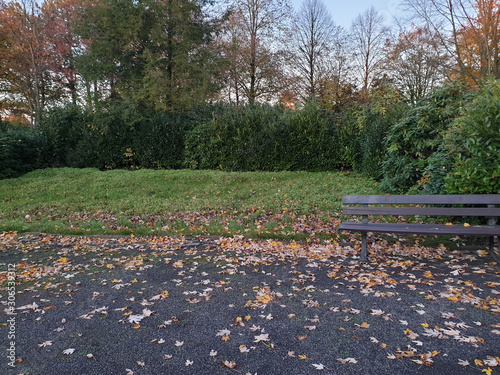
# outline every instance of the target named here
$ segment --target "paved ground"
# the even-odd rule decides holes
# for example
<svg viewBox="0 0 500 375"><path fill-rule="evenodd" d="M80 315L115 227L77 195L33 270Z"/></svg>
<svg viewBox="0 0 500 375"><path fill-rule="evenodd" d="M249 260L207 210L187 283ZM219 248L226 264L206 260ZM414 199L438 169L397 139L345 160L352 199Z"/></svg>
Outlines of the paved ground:
<svg viewBox="0 0 500 375"><path fill-rule="evenodd" d="M332 243L324 245L250 241L240 237L234 239L116 238L91 238L35 235L19 237L8 233L0 236L0 300L2 304L0 335L0 372L4 374L319 374L463 374L500 373L500 301L499 268L484 251L450 251L443 247L425 248L380 242L374 244L373 263L362 264L355 257L356 251L350 246ZM8 314L9 285L9 264L15 264L15 314ZM9 358L11 343L16 357Z"/></svg>

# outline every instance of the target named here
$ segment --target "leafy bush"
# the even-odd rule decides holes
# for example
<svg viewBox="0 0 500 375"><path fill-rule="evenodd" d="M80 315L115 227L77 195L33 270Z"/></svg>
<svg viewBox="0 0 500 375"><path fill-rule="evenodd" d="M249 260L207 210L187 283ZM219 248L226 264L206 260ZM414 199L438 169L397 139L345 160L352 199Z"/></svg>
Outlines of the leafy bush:
<svg viewBox="0 0 500 375"><path fill-rule="evenodd" d="M47 166L46 144L44 135L39 130L32 128L27 128L11 127L3 123L0 132L0 179L16 177L28 172L39 168L43 168Z"/></svg>
<svg viewBox="0 0 500 375"><path fill-rule="evenodd" d="M156 113L149 118L142 121L135 126L132 147L128 153L130 161L142 168L167 169L177 169L183 166L185 139L186 132L193 126L193 117L188 113L179 114L171 113L173 114Z"/></svg>
<svg viewBox="0 0 500 375"><path fill-rule="evenodd" d="M79 107L75 105L71 105L61 108L56 108L42 116L40 123L40 128L44 134L47 141L47 151L50 158L51 165L59 167L64 166L77 166L79 163L75 159L74 151L78 146L82 139L87 126L91 118L89 114L84 111Z"/></svg>
<svg viewBox="0 0 500 375"><path fill-rule="evenodd" d="M464 115L456 119L448 135L447 151L453 158L453 167L443 180L448 193L475 194L500 194L500 164L498 158L500 154L500 81L489 81L469 105L465 107Z"/></svg>
<svg viewBox="0 0 500 375"><path fill-rule="evenodd" d="M320 109L316 102L310 102L301 110L292 112L280 107L265 105L251 105L240 108L228 107L219 115L215 116L211 122L197 127L190 131L186 139L186 165L198 169L217 168L232 171L261 171L294 170L321 171L333 170L339 167L339 145L338 126L326 111Z"/></svg>
<svg viewBox="0 0 500 375"><path fill-rule="evenodd" d="M383 178L381 182L381 187L384 191L392 193L406 193L411 187L415 191L419 190L417 186L422 186L432 178L429 174L432 168L440 167L447 162L436 160L436 152L440 150L444 135L454 120L460 113L460 108L467 99L464 86L453 84L433 92L427 97L422 99L398 122L390 130L386 142L387 156L382 165ZM436 175L439 176L439 169Z"/></svg>

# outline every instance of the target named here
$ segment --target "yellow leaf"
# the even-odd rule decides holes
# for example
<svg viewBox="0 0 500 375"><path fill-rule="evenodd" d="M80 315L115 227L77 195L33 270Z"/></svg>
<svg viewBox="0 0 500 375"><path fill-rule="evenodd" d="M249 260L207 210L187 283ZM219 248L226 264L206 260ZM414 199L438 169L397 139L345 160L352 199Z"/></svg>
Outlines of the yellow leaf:
<svg viewBox="0 0 500 375"><path fill-rule="evenodd" d="M140 324L138 323L137 323L133 326L132 327L133 329L137 329L140 328Z"/></svg>
<svg viewBox="0 0 500 375"><path fill-rule="evenodd" d="M429 324L427 323L421 323L421 326L425 328L428 328L429 326Z"/></svg>
<svg viewBox="0 0 500 375"><path fill-rule="evenodd" d="M492 370L489 366L488 369L484 369L481 371L487 374L487 375L491 375L492 374Z"/></svg>
<svg viewBox="0 0 500 375"><path fill-rule="evenodd" d="M135 277L134 279L129 282L131 283L137 283L138 281Z"/></svg>
<svg viewBox="0 0 500 375"><path fill-rule="evenodd" d="M464 227L469 227L470 225L471 224L465 223L464 222Z"/></svg>
<svg viewBox="0 0 500 375"><path fill-rule="evenodd" d="M450 222L448 222L444 225L450 226L454 225Z"/></svg>
<svg viewBox="0 0 500 375"><path fill-rule="evenodd" d="M225 342L230 341L230 337L226 335L222 337L221 340Z"/></svg>
<svg viewBox="0 0 500 375"><path fill-rule="evenodd" d="M308 357L305 355L299 355L299 359L304 360Z"/></svg>
<svg viewBox="0 0 500 375"><path fill-rule="evenodd" d="M483 366L483 362L481 360L475 359L475 361L474 361L476 366L480 366L481 367Z"/></svg>
<svg viewBox="0 0 500 375"><path fill-rule="evenodd" d="M384 348L384 350L387 346L387 344L383 343L380 344L381 348Z"/></svg>

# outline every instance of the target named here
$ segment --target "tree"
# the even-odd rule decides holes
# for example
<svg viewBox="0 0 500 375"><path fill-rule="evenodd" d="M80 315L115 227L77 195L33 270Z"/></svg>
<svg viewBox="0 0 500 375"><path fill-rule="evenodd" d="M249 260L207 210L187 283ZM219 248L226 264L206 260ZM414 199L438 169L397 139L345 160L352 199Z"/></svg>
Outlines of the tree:
<svg viewBox="0 0 500 375"><path fill-rule="evenodd" d="M385 68L394 83L410 102L414 103L419 99L427 95L448 77L449 69L445 69L446 65L449 67L451 57L442 48L437 37L429 29L413 27L411 30L401 30L397 40L387 45L387 51Z"/></svg>
<svg viewBox="0 0 500 375"><path fill-rule="evenodd" d="M286 86L282 68L284 56L282 52L284 40L288 37L288 23L291 13L291 8L287 0L235 0L231 8L232 13L224 36L225 56L230 59L231 74L228 74L232 91L238 98L243 95L250 104L261 98L267 100L279 93L282 88Z"/></svg>
<svg viewBox="0 0 500 375"><path fill-rule="evenodd" d="M166 0L162 1L148 0L137 1L129 0L103 0L96 4L87 6L76 29L83 39L87 41L86 46L78 61L79 70L87 80L104 82L107 89L100 94L113 101L128 101L136 105L148 107L171 112L184 110L199 102L211 98L218 87L214 76L218 70L219 57L217 51L212 48L211 43L215 26L215 21L207 19L203 11L203 2L195 0Z"/></svg>
<svg viewBox="0 0 500 375"><path fill-rule="evenodd" d="M301 94L304 100L311 96L317 96L319 93L319 84L331 71L331 66L335 57L334 53L336 45L340 43L341 28L335 25L329 13L321 0L304 0L297 18L296 26L294 34L296 49L294 64L302 83Z"/></svg>
<svg viewBox="0 0 500 375"><path fill-rule="evenodd" d="M0 64L0 90L5 98L3 106L11 113L23 114L29 118L34 125L38 124L40 113L49 106L56 105L64 101L67 96L71 96L75 103L77 94L76 85L76 73L73 66L71 57L74 44L68 24L71 4L69 0L48 0L39 5L35 0L24 0L20 2L0 3L0 48L2 52L2 58Z"/></svg>
<svg viewBox="0 0 500 375"><path fill-rule="evenodd" d="M45 47L44 21L38 5L32 0L20 2L2 3L0 11L0 21L4 49L2 57L0 80L0 90L6 98L6 107L30 117L33 124L37 124L40 111L45 107L46 102L52 98L55 93L51 90L49 74L50 55Z"/></svg>
<svg viewBox="0 0 500 375"><path fill-rule="evenodd" d="M385 56L383 52L385 44L389 36L390 29L383 24L383 17L372 7L364 13L356 18L353 23L351 29L353 41L354 54L354 58L357 70L362 83L362 88L365 93L368 91L371 81L380 71L382 67L382 63Z"/></svg>
<svg viewBox="0 0 500 375"><path fill-rule="evenodd" d="M411 16L413 21L419 19L438 37L441 44L455 60L455 68L452 75L460 78L463 82L476 85L491 75L500 78L499 43L498 34L500 25L499 0L403 0L404 7Z"/></svg>

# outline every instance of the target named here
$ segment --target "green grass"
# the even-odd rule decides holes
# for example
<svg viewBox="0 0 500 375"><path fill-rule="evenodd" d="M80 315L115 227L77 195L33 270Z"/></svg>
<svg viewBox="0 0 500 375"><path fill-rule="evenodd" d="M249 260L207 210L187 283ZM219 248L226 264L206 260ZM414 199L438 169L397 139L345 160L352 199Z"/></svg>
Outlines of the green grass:
<svg viewBox="0 0 500 375"><path fill-rule="evenodd" d="M0 181L0 231L39 232L69 234L153 234L157 235L174 234L192 235L197 234L244 234L250 237L279 238L284 236L300 239L310 236L309 232L296 228L302 225L308 228L329 223L340 215L342 195L377 193L376 183L352 172L311 173L307 172L237 172L174 170L100 171L96 169L77 169L63 168L38 170L27 174L19 178Z"/></svg>

